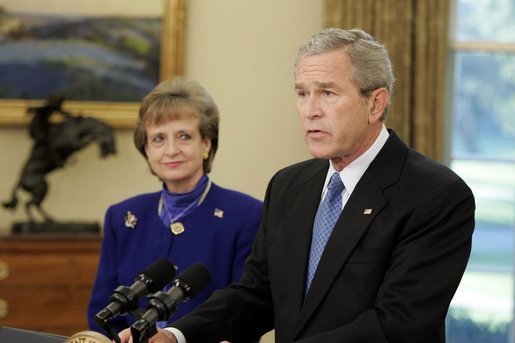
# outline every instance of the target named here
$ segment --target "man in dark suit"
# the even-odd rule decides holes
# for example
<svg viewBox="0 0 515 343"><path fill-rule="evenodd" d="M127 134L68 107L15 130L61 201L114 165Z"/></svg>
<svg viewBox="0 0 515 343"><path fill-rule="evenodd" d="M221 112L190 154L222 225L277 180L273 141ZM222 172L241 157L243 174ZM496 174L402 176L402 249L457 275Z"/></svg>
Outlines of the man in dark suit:
<svg viewBox="0 0 515 343"><path fill-rule="evenodd" d="M404 144L393 131L386 129L384 124L394 80L390 60L384 47L362 30L327 29L314 35L300 50L295 67L295 85L298 109L307 145L314 159L290 166L278 172L269 183L264 204L263 221L240 282L216 293L192 313L155 335L150 342L212 342L247 342L274 328L276 342L413 343L417 342L438 343L445 342L444 322L449 305L462 276L469 258L474 221L474 198L468 186L448 168L418 153ZM326 242L318 236L325 231ZM333 216L336 223L328 223Z"/></svg>

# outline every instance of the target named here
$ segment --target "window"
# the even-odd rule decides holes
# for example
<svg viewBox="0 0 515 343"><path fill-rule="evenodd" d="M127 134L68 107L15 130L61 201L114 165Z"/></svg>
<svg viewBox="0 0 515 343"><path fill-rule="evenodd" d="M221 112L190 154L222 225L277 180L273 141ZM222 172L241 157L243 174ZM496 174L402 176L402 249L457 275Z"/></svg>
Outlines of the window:
<svg viewBox="0 0 515 343"><path fill-rule="evenodd" d="M450 77L449 106L449 164L471 187L476 199L476 225L471 256L466 272L451 305L447 319L447 343L515 343L514 316L514 296L515 206L515 0L453 0L451 12L449 64Z"/></svg>

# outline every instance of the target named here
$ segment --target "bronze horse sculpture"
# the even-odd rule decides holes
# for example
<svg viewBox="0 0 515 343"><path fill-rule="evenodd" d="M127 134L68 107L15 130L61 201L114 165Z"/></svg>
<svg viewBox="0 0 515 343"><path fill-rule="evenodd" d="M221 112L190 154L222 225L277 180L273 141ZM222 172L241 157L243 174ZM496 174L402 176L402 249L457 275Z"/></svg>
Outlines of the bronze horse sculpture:
<svg viewBox="0 0 515 343"><path fill-rule="evenodd" d="M26 213L31 223L37 222L31 210L34 208L42 216L45 222L53 222L52 218L46 212L41 205L48 191L48 184L46 180L46 175L55 170L64 167L69 157L91 143L96 142L99 147L101 157L103 158L116 153L115 141L112 127L95 118L74 115L61 109L63 97L49 98L46 104L40 107L32 107L28 109L28 113L33 115L29 128L29 133L34 142L30 155L23 167L19 179L15 185L10 200L2 203L3 207L14 210L18 204L17 191L22 188L32 196L25 204ZM62 120L55 122L49 121L53 113L60 114Z"/></svg>

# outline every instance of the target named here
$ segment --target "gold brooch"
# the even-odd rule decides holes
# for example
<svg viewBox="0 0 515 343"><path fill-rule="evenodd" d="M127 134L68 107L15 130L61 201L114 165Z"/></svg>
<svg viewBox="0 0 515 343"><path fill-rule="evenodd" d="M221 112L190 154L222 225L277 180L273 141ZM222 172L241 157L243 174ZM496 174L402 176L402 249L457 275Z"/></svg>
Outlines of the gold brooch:
<svg viewBox="0 0 515 343"><path fill-rule="evenodd" d="M136 216L129 211L128 210L124 217L125 221L125 226L134 230L138 220Z"/></svg>
<svg viewBox="0 0 515 343"><path fill-rule="evenodd" d="M173 234L178 235L184 232L185 230L185 229L184 225L180 222L171 222L170 224L170 228Z"/></svg>

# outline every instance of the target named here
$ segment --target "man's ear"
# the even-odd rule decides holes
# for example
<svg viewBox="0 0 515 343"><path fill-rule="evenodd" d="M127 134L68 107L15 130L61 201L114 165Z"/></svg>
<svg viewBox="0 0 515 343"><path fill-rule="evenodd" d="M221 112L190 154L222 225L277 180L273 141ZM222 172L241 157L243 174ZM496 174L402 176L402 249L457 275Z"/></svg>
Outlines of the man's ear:
<svg viewBox="0 0 515 343"><path fill-rule="evenodd" d="M379 121L382 117L385 110L388 104L388 100L389 94L386 88L382 87L372 91L369 97L369 108L370 112L369 117L369 122L371 123Z"/></svg>

